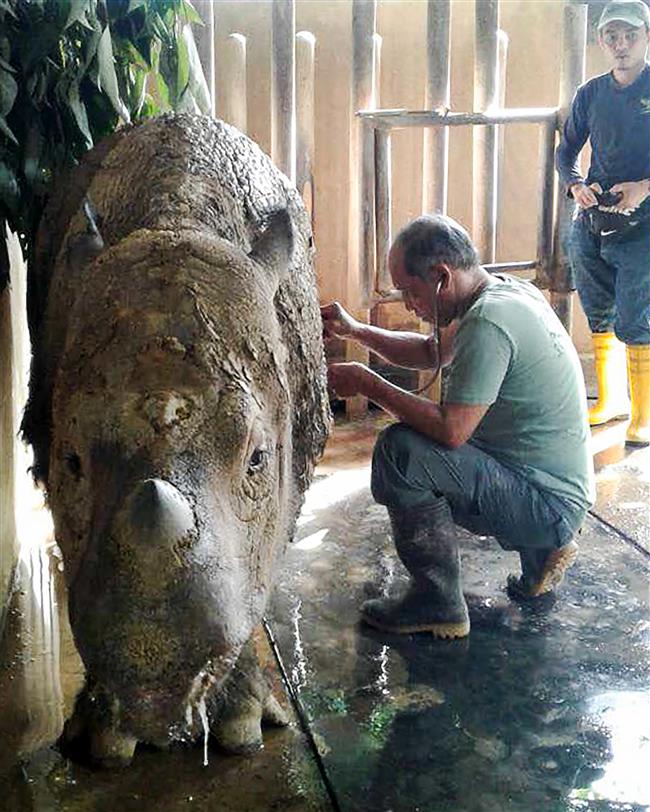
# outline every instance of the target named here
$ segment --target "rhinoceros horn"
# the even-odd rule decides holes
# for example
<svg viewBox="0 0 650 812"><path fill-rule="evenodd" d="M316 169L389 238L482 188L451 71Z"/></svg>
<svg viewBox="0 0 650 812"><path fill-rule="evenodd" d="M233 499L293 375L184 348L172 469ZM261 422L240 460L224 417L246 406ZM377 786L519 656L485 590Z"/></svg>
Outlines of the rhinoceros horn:
<svg viewBox="0 0 650 812"><path fill-rule="evenodd" d="M173 545L185 536L195 525L192 509L183 495L169 482L159 479L146 479L137 486L131 497L130 523L135 537L145 543L152 542Z"/></svg>

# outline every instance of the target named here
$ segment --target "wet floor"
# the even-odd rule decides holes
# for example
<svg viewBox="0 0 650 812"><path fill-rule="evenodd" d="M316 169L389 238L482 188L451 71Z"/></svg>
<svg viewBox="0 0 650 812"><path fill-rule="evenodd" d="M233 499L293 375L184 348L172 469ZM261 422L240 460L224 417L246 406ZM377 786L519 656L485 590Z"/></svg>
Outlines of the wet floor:
<svg viewBox="0 0 650 812"><path fill-rule="evenodd" d="M517 568L517 555L502 551L493 541L465 535L462 543L463 577L473 628L468 641L436 641L425 635L400 637L378 634L358 624L358 606L367 597L378 595L405 575L393 556L385 511L373 503L367 487L369 469L338 470L317 482L310 493L297 542L290 551L286 575L275 596L273 616L282 651L289 652L288 670L304 704L342 810L496 811L505 810L638 810L650 808L650 687L648 588L648 557L634 545L648 538L650 449L625 453L622 443L599 454L599 500L581 535L581 555L556 600L533 610L512 605L503 592L506 575ZM617 509L606 502L613 492L618 499L638 502L637 511ZM601 458L608 452L613 471Z"/></svg>
<svg viewBox="0 0 650 812"><path fill-rule="evenodd" d="M55 547L30 549L23 557L21 584L7 622L0 660L0 809L56 812L86 810L345 810L456 812L607 812L650 810L650 618L648 602L650 531L650 450L624 451L624 423L594 433L598 478L598 501L581 536L581 555L556 600L533 609L511 605L502 590L507 573L517 568L515 554L502 552L494 542L465 535L462 542L463 576L472 622L471 636L465 641L434 641L429 635L383 636L358 624L358 604L405 577L392 552L385 509L373 504L368 490L369 460L377 423L339 426L311 490L267 617L289 680L308 723L309 737L302 732L297 716L290 728L266 734L265 749L251 757L225 757L212 748L204 768L202 748L169 752L139 751L129 770L96 773L63 758L53 745L84 675L61 610L65 597L58 592Z"/></svg>

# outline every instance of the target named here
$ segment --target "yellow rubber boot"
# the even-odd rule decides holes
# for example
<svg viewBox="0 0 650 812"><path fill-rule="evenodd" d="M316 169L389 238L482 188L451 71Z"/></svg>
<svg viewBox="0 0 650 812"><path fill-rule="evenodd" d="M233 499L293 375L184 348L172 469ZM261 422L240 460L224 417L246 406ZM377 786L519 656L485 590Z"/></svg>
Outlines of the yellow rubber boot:
<svg viewBox="0 0 650 812"><path fill-rule="evenodd" d="M644 446L650 444L650 345L627 345L627 355L632 407L631 412L632 418L626 433L626 444Z"/></svg>
<svg viewBox="0 0 650 812"><path fill-rule="evenodd" d="M627 392L627 375L624 346L613 333L593 333L592 337L594 350L598 391L598 400L589 410L589 424L593 426L599 425L615 419L626 418L630 412L630 404Z"/></svg>

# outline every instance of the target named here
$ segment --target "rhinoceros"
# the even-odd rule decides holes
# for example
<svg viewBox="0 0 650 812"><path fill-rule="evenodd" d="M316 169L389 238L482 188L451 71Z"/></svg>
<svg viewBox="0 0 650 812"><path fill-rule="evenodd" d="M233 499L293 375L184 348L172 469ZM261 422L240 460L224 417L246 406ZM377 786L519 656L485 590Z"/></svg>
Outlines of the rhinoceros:
<svg viewBox="0 0 650 812"><path fill-rule="evenodd" d="M23 423L24 436L34 446L35 476L44 482L65 567L71 628L88 677L65 732L69 740L84 737L96 762L129 761L138 741L159 745L200 735L202 718L223 746L238 752L261 744L261 720L283 723L283 711L262 679L252 640L329 429L330 417L309 218L295 189L251 140L223 122L202 116L170 115L119 131L91 151L54 195L42 221L30 282L29 318L34 344L30 397Z"/></svg>

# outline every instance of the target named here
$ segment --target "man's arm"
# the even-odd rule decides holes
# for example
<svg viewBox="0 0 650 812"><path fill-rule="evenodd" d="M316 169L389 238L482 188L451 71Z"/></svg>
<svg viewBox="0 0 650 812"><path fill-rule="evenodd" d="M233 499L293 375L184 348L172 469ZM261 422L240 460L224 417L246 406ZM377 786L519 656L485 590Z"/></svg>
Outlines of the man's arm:
<svg viewBox="0 0 650 812"><path fill-rule="evenodd" d="M353 340L363 345L393 365L414 369L429 369L438 365L438 355L435 337L416 333L387 330L359 322L352 318L337 301L321 308L325 338L335 336Z"/></svg>
<svg viewBox="0 0 650 812"><path fill-rule="evenodd" d="M471 437L479 423L488 409L490 404L471 405L450 403L439 406L427 399L401 389L388 382L362 364L354 363L331 364L328 370L329 384L339 396L347 398L360 393L401 421L440 444L453 448L459 447Z"/></svg>
<svg viewBox="0 0 650 812"><path fill-rule="evenodd" d="M585 89L579 88L572 103L569 115L564 125L560 142L556 151L556 167L561 180L567 191L582 208L588 208L598 204L592 191L586 184L580 170L579 155L589 136L587 112L585 108Z"/></svg>

